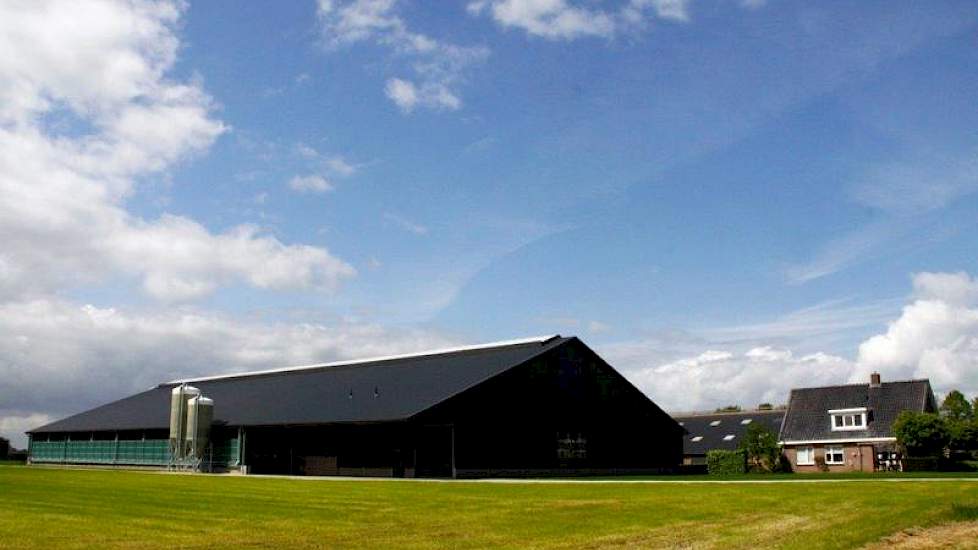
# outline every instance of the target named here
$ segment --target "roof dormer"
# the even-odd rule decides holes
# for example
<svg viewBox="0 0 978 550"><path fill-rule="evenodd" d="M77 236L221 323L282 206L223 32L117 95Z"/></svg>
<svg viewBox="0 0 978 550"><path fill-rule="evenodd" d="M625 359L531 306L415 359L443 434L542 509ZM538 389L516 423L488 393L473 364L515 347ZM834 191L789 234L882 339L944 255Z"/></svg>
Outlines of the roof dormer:
<svg viewBox="0 0 978 550"><path fill-rule="evenodd" d="M863 430L867 429L868 415L867 407L856 407L858 408L835 409L831 409L827 411L830 418L831 431L846 431Z"/></svg>

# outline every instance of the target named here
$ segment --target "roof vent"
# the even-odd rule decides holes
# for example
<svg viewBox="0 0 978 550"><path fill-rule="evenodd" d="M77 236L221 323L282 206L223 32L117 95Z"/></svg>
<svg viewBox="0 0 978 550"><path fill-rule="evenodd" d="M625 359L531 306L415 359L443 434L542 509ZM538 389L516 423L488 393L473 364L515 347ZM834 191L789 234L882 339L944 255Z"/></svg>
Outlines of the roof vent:
<svg viewBox="0 0 978 550"><path fill-rule="evenodd" d="M877 372L873 372L870 376L870 387L881 387L881 375Z"/></svg>

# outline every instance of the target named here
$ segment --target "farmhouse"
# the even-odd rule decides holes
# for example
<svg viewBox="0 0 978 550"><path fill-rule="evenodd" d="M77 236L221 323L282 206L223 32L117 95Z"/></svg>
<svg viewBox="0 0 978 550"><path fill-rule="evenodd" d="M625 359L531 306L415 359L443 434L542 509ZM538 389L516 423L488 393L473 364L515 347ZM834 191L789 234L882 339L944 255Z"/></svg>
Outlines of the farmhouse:
<svg viewBox="0 0 978 550"><path fill-rule="evenodd" d="M871 471L899 468L899 460L892 425L902 411L935 412L936 403L929 381L925 379L881 383L880 375L874 372L868 384L862 384L796 389L792 389L780 437L786 457L796 472L835 471Z"/></svg>
<svg viewBox="0 0 978 550"><path fill-rule="evenodd" d="M213 421L204 427L211 432L199 455L202 469L278 474L453 477L656 472L676 467L681 460L683 428L576 337L558 335L400 356L171 381L140 393L30 431L30 462L143 466L162 468L174 465L174 454L171 403L183 404L184 389L201 397L189 402L213 408Z"/></svg>
<svg viewBox="0 0 978 550"><path fill-rule="evenodd" d="M756 424L762 425L776 435L780 432L785 410L759 410L746 412L730 412L695 414L674 416L674 418L686 431L683 447L683 465L706 465L706 453L711 450L734 450L738 448L749 427Z"/></svg>

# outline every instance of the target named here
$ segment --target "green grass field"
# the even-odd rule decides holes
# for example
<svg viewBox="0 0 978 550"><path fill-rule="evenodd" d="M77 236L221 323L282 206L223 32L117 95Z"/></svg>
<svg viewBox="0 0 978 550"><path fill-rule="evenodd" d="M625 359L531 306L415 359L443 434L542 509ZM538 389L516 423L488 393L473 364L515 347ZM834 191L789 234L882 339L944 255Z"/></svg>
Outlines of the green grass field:
<svg viewBox="0 0 978 550"><path fill-rule="evenodd" d="M222 476L166 475L151 473L0 466L0 548L155 547L312 547L485 548L716 547L853 548L906 528L978 519L978 482L940 481L773 484L615 484L607 483L543 484L431 483L406 481L338 481Z"/></svg>

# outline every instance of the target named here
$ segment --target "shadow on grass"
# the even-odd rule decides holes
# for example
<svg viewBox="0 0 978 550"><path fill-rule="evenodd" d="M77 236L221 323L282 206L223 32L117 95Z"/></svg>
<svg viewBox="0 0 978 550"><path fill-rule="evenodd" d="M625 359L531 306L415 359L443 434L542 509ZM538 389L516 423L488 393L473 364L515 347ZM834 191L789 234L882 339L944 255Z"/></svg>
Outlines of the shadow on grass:
<svg viewBox="0 0 978 550"><path fill-rule="evenodd" d="M973 521L978 520L978 505L970 504L952 503L951 508L951 515L954 520L959 521Z"/></svg>

